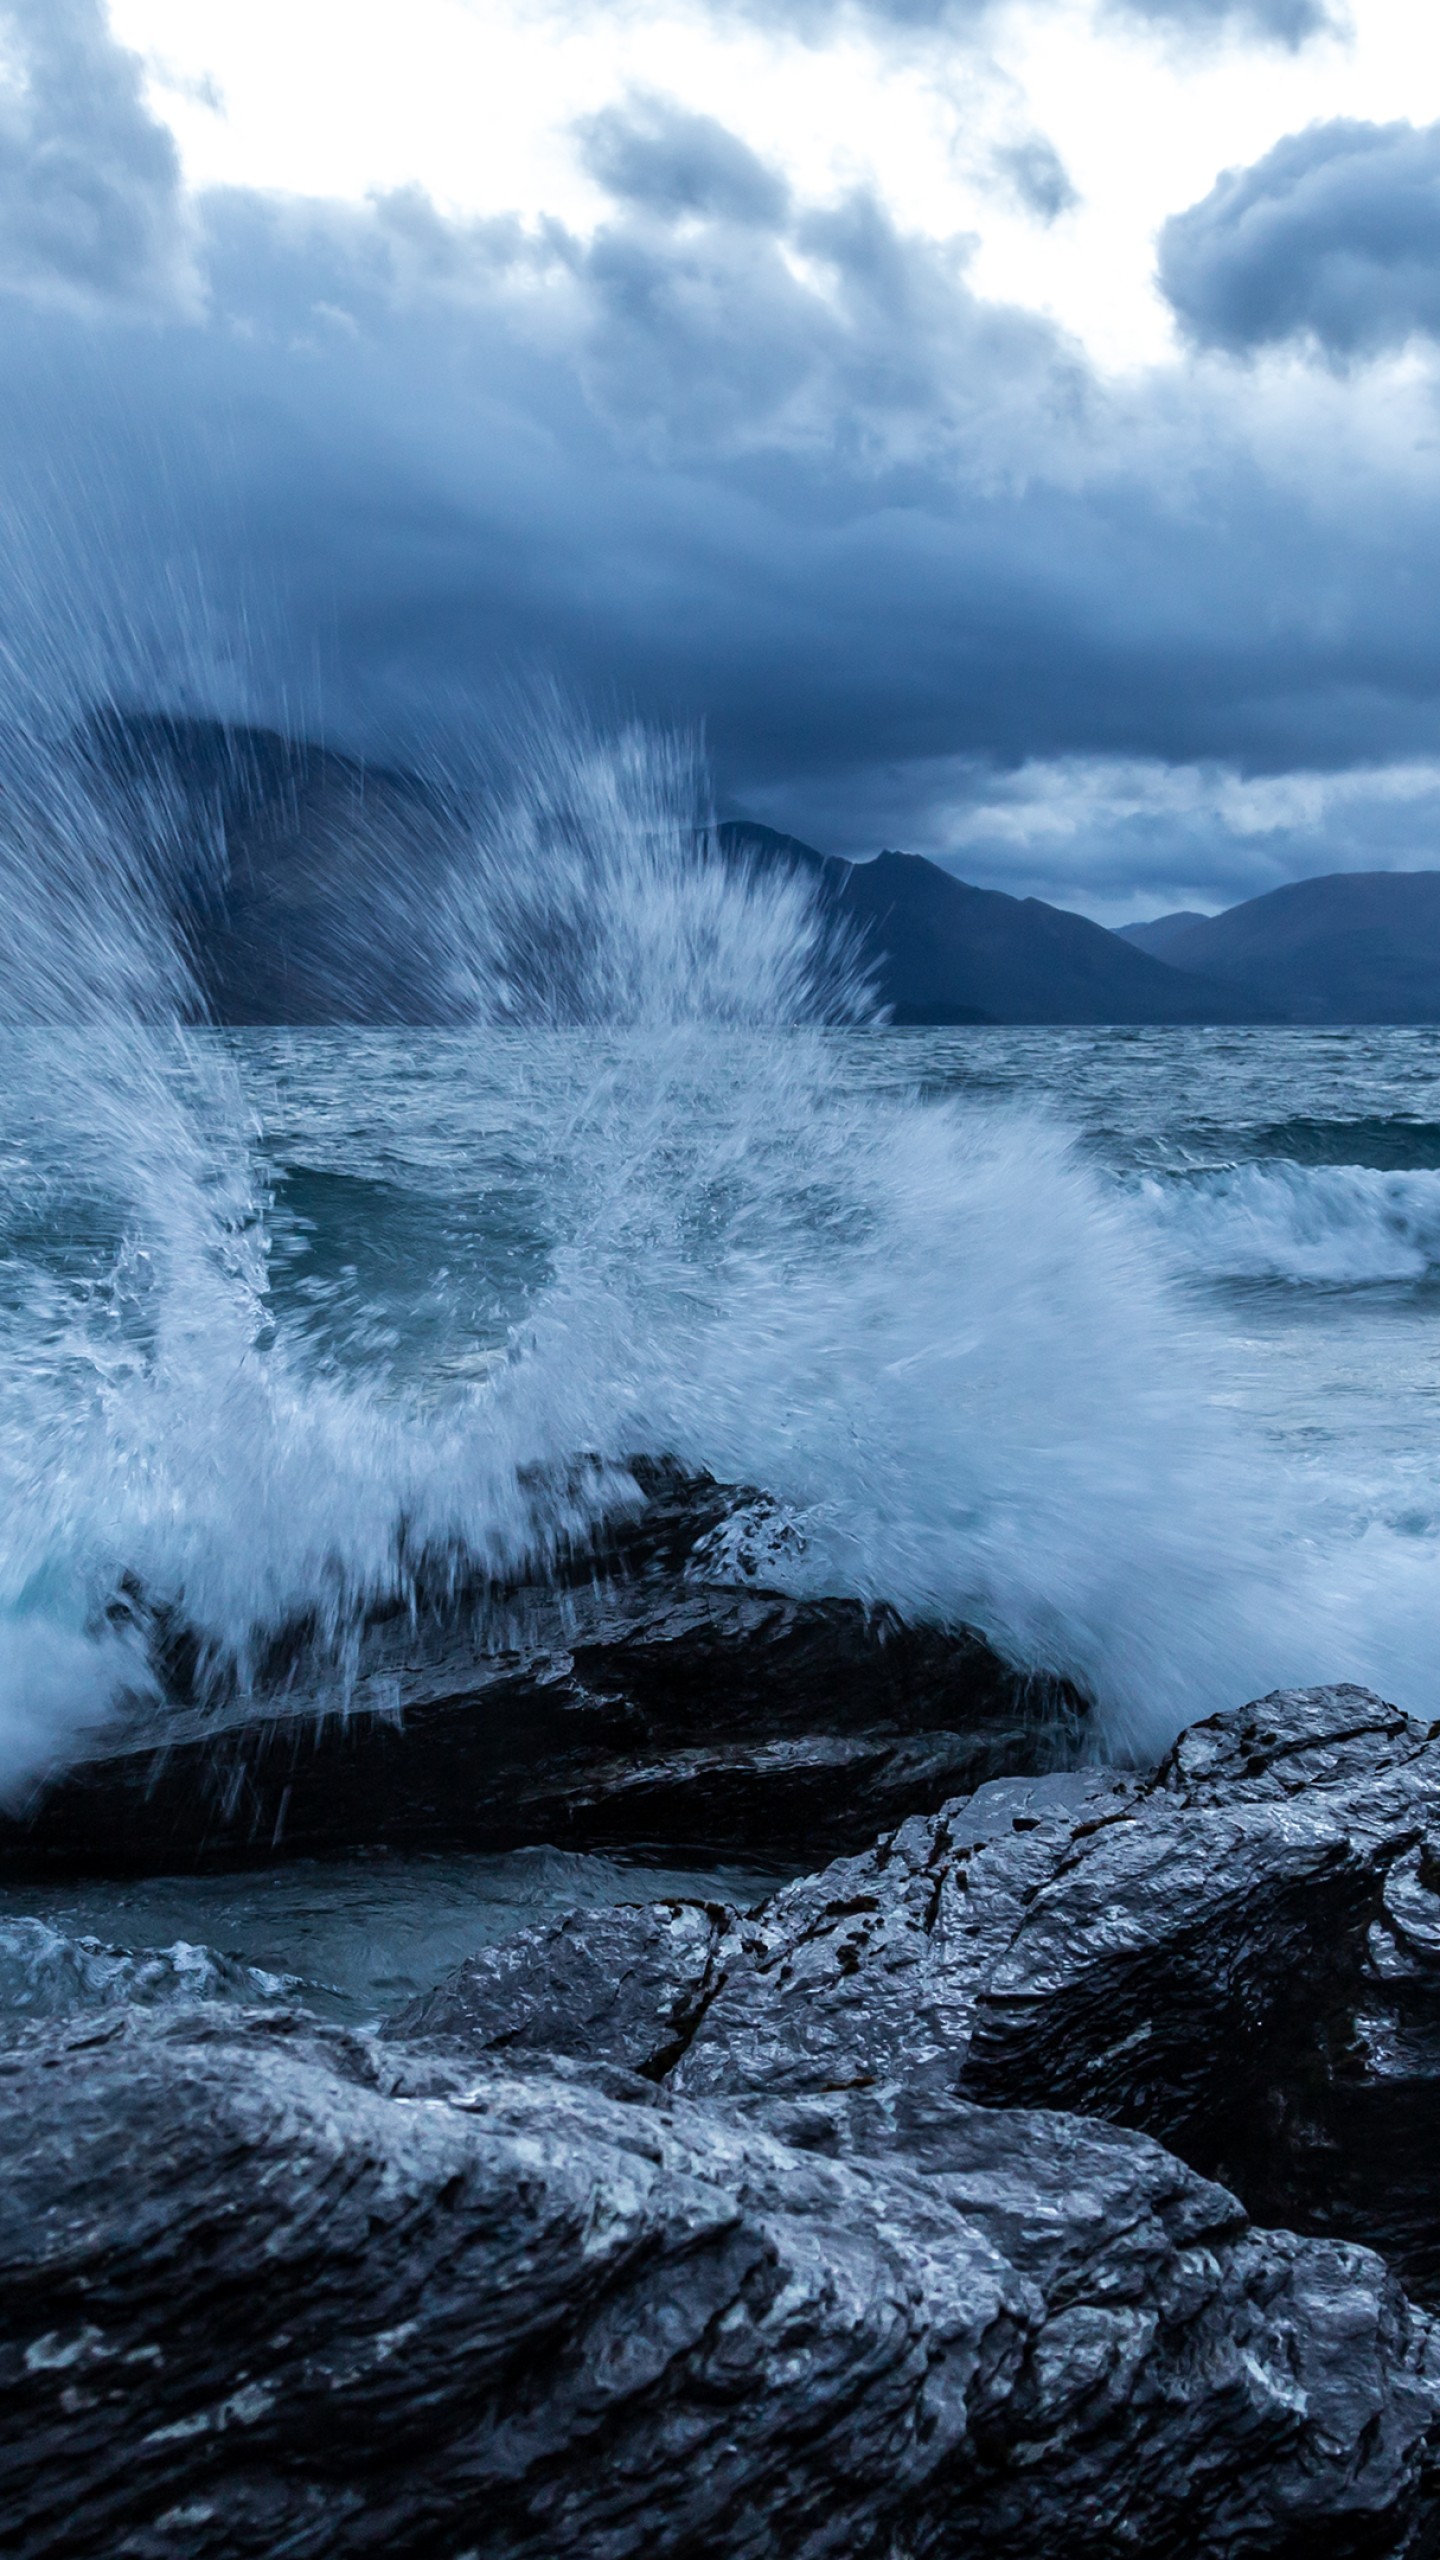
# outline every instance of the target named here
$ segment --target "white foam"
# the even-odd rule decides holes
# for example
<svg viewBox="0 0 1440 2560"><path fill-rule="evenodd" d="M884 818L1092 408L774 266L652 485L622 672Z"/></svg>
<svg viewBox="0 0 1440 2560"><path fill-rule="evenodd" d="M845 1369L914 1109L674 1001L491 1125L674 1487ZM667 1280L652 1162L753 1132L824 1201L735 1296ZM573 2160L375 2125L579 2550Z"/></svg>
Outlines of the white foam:
<svg viewBox="0 0 1440 2560"><path fill-rule="evenodd" d="M1419 1281L1440 1266L1440 1172L1376 1169L1352 1165L1304 1166L1283 1162L1249 1164L1181 1178L1147 1178L1137 1196L1181 1267L1206 1276L1340 1287Z"/></svg>
<svg viewBox="0 0 1440 2560"><path fill-rule="evenodd" d="M72 1935L37 1917L0 1918L0 2034L34 2020L134 2004L155 2007L183 2006L199 2001L268 2005L304 1994L299 1978L253 1966L182 1939L165 1948L125 1949L88 1934Z"/></svg>

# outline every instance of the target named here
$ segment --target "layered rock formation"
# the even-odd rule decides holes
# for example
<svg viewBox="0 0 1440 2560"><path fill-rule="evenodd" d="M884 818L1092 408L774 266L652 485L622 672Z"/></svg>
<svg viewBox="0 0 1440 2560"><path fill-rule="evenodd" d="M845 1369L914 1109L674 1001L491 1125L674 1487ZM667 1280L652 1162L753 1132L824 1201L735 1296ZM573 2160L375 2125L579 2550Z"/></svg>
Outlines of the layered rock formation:
<svg viewBox="0 0 1440 2560"><path fill-rule="evenodd" d="M1141 2137L1059 2116L935 2103L908 2117L823 2099L763 2121L630 2087L632 2103L575 2080L398 2051L285 2021L237 2025L197 2013L45 2034L0 2062L0 2497L16 2555L332 2555L661 2560L661 2555L917 2555L1334 2554L1417 2548L1440 2381L1435 2343L1376 2257L1358 2248L1253 2231L1237 2203Z"/></svg>
<svg viewBox="0 0 1440 2560"><path fill-rule="evenodd" d="M993 2560L1428 2555L1440 2544L1440 2336L1412 2297L1434 2294L1440 2191L1431 2174L1440 2020L1440 1734L1353 1688L1281 1694L1189 1732L1152 1774L1093 1769L987 1785L788 1888L752 1913L682 1902L577 1915L484 1952L380 2034L327 2029L293 2011L137 2006L16 2032L0 2059L0 2507L23 2560L120 2554L441 2560L699 2560Z"/></svg>
<svg viewBox="0 0 1440 2560"><path fill-rule="evenodd" d="M1056 2105L1149 2131L1203 2172L1233 2184L1256 2215L1373 2243L1425 2300L1440 2299L1440 1735L1359 1689L1280 1693L1183 1735L1156 1772L1096 1770L991 1785L786 1889L755 1914L637 1911L610 1915L602 1963L616 1989L602 2011L577 1983L568 1922L486 1952L410 2014L409 2028L630 2065L690 2097L784 2096L895 2081L1000 2107Z"/></svg>
<svg viewBox="0 0 1440 2560"><path fill-rule="evenodd" d="M1007 1666L977 1632L908 1626L891 1611L841 1599L792 1600L763 1585L762 1566L785 1525L761 1496L639 1459L601 1534L578 1538L532 1585L457 1587L441 1559L415 1610L372 1621L344 1687L313 1654L303 1627L278 1637L251 1695L205 1695L194 1636L135 1593L123 1601L145 1635L161 1696L0 1826L0 1871L165 1871L362 1847L499 1849L539 1840L578 1845L665 1841L800 1859L869 1840L879 1824L1004 1771L1032 1769L1074 1752L1083 1725L1084 1703L1062 1684L1033 1680Z"/></svg>

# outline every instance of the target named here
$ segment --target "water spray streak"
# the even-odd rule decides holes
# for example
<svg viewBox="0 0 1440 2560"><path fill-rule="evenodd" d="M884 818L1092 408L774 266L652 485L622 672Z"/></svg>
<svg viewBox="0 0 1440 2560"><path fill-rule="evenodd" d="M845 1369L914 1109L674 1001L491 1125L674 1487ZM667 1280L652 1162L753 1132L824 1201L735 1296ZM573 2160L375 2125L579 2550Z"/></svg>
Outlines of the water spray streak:
<svg viewBox="0 0 1440 2560"><path fill-rule="evenodd" d="M193 1026L199 1004L166 894L178 864L221 863L164 786L112 780L100 730L17 730L0 805L0 881L14 925L1 979L5 1200L0 1296L0 1784L15 1793L154 1686L152 1631L184 1624L202 1691L244 1701L279 1630L305 1630L306 1674L340 1694L366 1617L440 1574L530 1571L633 1491L626 1459L659 1452L776 1496L790 1525L775 1571L795 1590L883 1599L913 1615L976 1622L1014 1661L1072 1677L1095 1697L1107 1748L1151 1750L1191 1716L1286 1679L1357 1674L1415 1698L1433 1654L1437 1612L1413 1541L1321 1531L1316 1500L1216 1402L1213 1348L1175 1281L1178 1224L1205 1219L1212 1257L1296 1223L1258 1174L1166 1210L1116 1190L1049 1120L875 1089L864 956L834 932L806 879L723 859L710 827L703 769L683 743L550 720L518 741L509 775L464 822L433 900L437 968L470 1032L386 1049L391 1079L369 1149L384 1174L408 1110L454 1163L471 1149L471 1230L499 1254L527 1185L531 1220L498 1295L479 1258L440 1256L424 1276L425 1326L411 1270L338 1321L283 1280L285 1211L260 1124L289 1106L244 1046ZM1410 1176L1369 1203L1393 1249L1428 1259L1431 1210Z"/></svg>

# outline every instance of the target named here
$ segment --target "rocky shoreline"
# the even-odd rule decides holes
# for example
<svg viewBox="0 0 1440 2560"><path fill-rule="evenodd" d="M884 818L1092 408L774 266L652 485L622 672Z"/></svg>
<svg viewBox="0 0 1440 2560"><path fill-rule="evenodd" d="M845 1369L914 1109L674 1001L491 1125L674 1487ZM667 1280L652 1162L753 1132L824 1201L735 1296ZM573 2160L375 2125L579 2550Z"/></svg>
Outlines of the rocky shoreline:
<svg viewBox="0 0 1440 2560"><path fill-rule="evenodd" d="M1001 1774L1051 1767L1081 1747L1086 1703L1064 1683L1017 1672L974 1629L909 1626L891 1610L843 1598L786 1598L763 1578L786 1521L765 1496L638 1457L627 1468L630 1497L591 1538L577 1538L530 1581L468 1583L450 1558L433 1560L413 1608L372 1618L342 1683L300 1627L276 1637L253 1691L242 1698L199 1676L197 1638L132 1592L116 1602L146 1640L153 1692L91 1755L38 1788L31 1802L0 1818L0 1874L172 1872L372 1848L500 1850L544 1840L565 1847L690 1843L802 1861L867 1843L882 1826Z"/></svg>
<svg viewBox="0 0 1440 2560"><path fill-rule="evenodd" d="M0 2056L0 2509L20 2558L387 2554L387 2560L897 2560L1427 2556L1440 2548L1440 1926L1440 1732L1351 1687L1282 1693L1188 1731L1154 1772L1078 1769L988 1783L789 1886L752 1912L678 1901L572 1916L483 1951L382 2030L357 2035L286 2009L121 2006L14 2034Z"/></svg>

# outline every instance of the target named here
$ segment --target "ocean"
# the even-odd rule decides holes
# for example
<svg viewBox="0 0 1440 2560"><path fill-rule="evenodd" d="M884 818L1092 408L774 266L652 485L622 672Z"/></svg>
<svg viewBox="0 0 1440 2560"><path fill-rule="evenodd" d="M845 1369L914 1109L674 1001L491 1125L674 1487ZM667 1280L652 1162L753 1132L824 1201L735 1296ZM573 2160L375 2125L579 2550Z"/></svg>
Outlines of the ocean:
<svg viewBox="0 0 1440 2560"><path fill-rule="evenodd" d="M468 1576L531 1574L630 1492L629 1459L661 1455L774 1498L776 1583L978 1627L1012 1664L1065 1678L1090 1698L1098 1751L1152 1759L1187 1721L1283 1684L1352 1678L1430 1714L1439 1634L1440 1031L895 1029L868 1018L863 955L832 945L798 882L717 863L696 828L684 762L641 743L603 754L571 744L460 853L434 898L435 950L455 1028L245 1032L182 1027L192 987L134 829L39 757L28 822L0 842L12 926L0 1006L0 1786L14 1805L155 1690L143 1632L157 1610L186 1628L200 1678L244 1704L275 1632L298 1625L339 1698L365 1621L447 1558ZM16 2015L148 1989L304 1995L365 2016L426 1985L464 1946L565 1904L685 1884L743 1899L767 1874L579 1855L537 1846L508 1859L347 1863L232 1879L0 1888L0 1999Z"/></svg>
<svg viewBox="0 0 1440 2560"><path fill-rule="evenodd" d="M534 1478L583 1448L611 1461L658 1450L776 1494L800 1531L786 1569L798 1586L976 1622L1016 1660L1066 1672L1097 1699L1108 1748L1145 1755L1190 1717L1287 1681L1352 1676L1428 1713L1440 1619L1440 1032L1018 1030L614 1033L477 1031L133 1034L122 1043L15 1030L4 1087L4 1732L12 1793L102 1727L134 1669L105 1601L129 1575L186 1609L221 1662L244 1665L262 1631L310 1607L342 1653L355 1611L403 1577L399 1537L508 1561L558 1531ZM511 1856L308 1864L246 1876L4 1888L0 1996L16 2015L119 1995L303 1996L339 2015L378 2015L483 1940L569 1904L686 1889L753 1899L770 1872L536 1849Z"/></svg>

